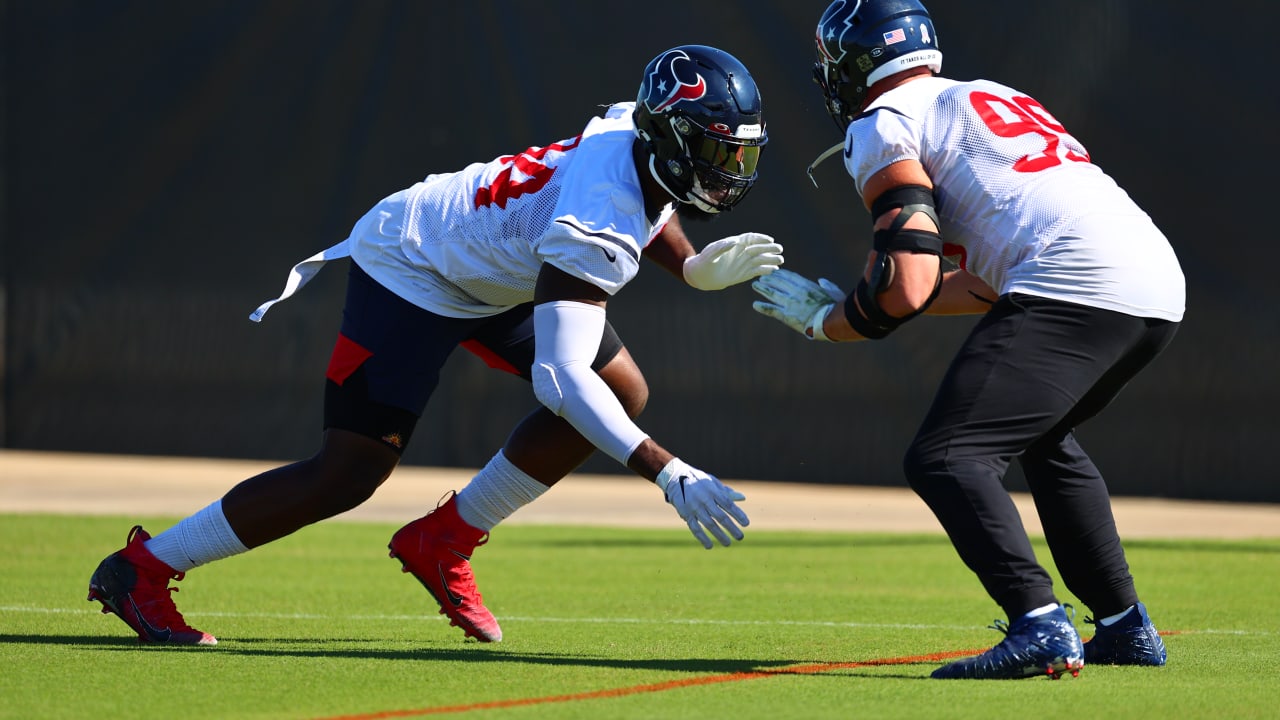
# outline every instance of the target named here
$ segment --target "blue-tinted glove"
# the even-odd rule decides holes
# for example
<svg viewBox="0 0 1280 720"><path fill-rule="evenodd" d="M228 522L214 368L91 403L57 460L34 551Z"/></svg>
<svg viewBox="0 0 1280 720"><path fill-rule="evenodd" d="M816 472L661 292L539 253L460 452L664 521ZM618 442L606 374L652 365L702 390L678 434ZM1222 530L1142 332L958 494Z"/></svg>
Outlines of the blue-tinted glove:
<svg viewBox="0 0 1280 720"><path fill-rule="evenodd" d="M687 524L691 532L705 548L711 549L713 544L706 531L710 532L723 546L729 546L732 539L741 540L745 537L739 526L749 526L749 517L736 505L737 501L745 500L745 496L722 483L719 479L691 466L677 458L672 458L657 476L656 483L663 491L667 500Z"/></svg>
<svg viewBox="0 0 1280 720"><path fill-rule="evenodd" d="M756 279L752 284L752 289L766 300L753 302L753 307L757 312L780 321L809 339L829 341L822 328L824 320L836 303L844 301L845 293L832 282L824 278L816 283L794 272L784 269L779 269L771 274Z"/></svg>

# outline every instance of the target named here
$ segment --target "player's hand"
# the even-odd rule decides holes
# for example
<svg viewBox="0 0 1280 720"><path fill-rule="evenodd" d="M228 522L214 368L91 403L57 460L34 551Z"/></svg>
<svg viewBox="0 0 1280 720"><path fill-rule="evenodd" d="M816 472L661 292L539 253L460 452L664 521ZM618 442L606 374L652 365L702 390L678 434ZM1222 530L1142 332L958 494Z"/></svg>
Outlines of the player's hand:
<svg viewBox="0 0 1280 720"><path fill-rule="evenodd" d="M718 478L695 468L677 458L672 458L657 476L656 483L663 491L667 500L687 524L694 537L707 549L711 549L713 544L706 531L710 532L724 546L731 545L731 538L742 541L744 534L740 527L749 525L749 518L735 502L745 500L745 496L722 483Z"/></svg>
<svg viewBox="0 0 1280 720"><path fill-rule="evenodd" d="M829 340L822 329L823 321L837 302L843 302L845 294L838 286L824 278L816 282L789 270L782 269L770 275L759 278L752 283L752 288L766 300L753 302L753 307L756 311L779 321L810 339L819 340Z"/></svg>
<svg viewBox="0 0 1280 720"><path fill-rule="evenodd" d="M771 273L783 263L782 246L767 235L750 232L719 239L709 244L699 253L685 260L683 267L683 275L687 284L701 290L718 290Z"/></svg>

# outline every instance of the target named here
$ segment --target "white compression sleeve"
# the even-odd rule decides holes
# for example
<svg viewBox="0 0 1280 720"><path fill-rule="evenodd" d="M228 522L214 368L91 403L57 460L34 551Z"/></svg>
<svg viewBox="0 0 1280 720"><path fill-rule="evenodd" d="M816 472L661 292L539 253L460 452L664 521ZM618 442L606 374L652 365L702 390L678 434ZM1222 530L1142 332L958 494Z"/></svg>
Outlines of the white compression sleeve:
<svg viewBox="0 0 1280 720"><path fill-rule="evenodd" d="M517 467L499 450L471 481L456 496L457 512L464 522L486 532L490 530L522 507L534 501L549 489Z"/></svg>
<svg viewBox="0 0 1280 720"><path fill-rule="evenodd" d="M559 301L537 305L534 310L535 332L535 356L532 370L534 391L539 401L567 421L596 447L624 465L628 457L648 436L630 418L613 392L591 367L599 348L605 325L605 311L602 307L571 301Z"/></svg>
<svg viewBox="0 0 1280 720"><path fill-rule="evenodd" d="M201 565L248 551L229 524L221 506L221 499L217 501L147 541L145 546L152 554L178 572L185 572Z"/></svg>

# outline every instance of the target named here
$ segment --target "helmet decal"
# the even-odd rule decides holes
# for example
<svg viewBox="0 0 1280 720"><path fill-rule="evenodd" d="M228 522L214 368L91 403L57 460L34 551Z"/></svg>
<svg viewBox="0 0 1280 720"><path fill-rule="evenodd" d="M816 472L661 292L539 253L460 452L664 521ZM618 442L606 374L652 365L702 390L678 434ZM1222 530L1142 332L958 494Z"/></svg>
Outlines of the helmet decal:
<svg viewBox="0 0 1280 720"><path fill-rule="evenodd" d="M707 85L705 79L697 73L693 63L688 54L678 48L666 52L653 62L654 69L646 79L647 91L644 102L650 112L661 112L683 101L700 99L707 93Z"/></svg>
<svg viewBox="0 0 1280 720"><path fill-rule="evenodd" d="M824 27L824 23L820 23L817 29L817 45L820 53L827 62L836 63L843 59L846 51L842 41L845 35L853 26L853 21L863 0L854 0L852 11L845 16L841 28L831 27ZM831 12L834 8L845 4L849 0L840 0L825 14L830 15L839 14Z"/></svg>

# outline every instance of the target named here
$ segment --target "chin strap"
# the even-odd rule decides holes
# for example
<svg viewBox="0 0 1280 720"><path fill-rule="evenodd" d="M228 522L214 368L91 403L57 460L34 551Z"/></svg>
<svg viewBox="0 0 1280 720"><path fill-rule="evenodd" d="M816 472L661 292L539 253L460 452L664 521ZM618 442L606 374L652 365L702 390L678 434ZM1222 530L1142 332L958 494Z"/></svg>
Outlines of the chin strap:
<svg viewBox="0 0 1280 720"><path fill-rule="evenodd" d="M844 146L843 141L832 146L819 155L807 168L807 173L815 188L818 187L814 173L818 165L842 150Z"/></svg>

